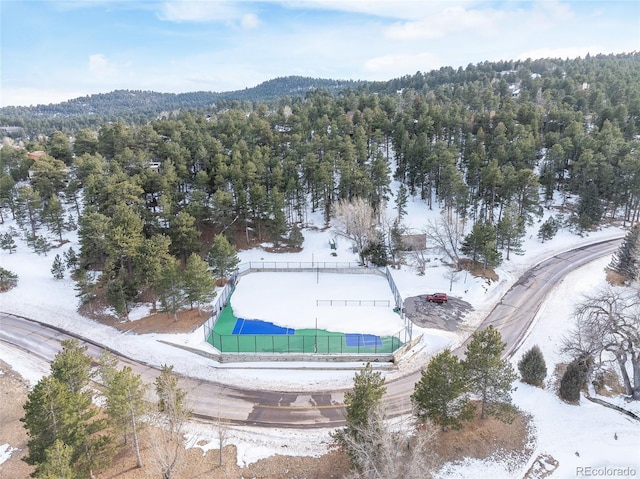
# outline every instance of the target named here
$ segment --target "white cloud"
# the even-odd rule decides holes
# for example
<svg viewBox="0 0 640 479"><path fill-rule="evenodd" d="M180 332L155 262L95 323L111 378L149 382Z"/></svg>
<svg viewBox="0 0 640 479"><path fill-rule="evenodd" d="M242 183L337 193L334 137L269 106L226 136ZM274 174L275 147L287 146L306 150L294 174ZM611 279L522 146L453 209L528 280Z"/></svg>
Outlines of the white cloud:
<svg viewBox="0 0 640 479"><path fill-rule="evenodd" d="M441 61L438 56L427 52L416 54L408 54L386 55L373 58L366 61L364 67L367 72L375 74L382 73L381 77L388 79L400 75L411 74L420 71L428 71L441 65Z"/></svg>
<svg viewBox="0 0 640 479"><path fill-rule="evenodd" d="M158 16L161 20L173 22L232 22L241 19L243 15L241 10L237 7L237 3L225 0L217 0L213 1L201 0L171 0L163 3Z"/></svg>
<svg viewBox="0 0 640 479"><path fill-rule="evenodd" d="M108 60L105 55L101 54L93 54L89 56L88 69L92 76L102 79L115 77L118 73L118 69L117 66Z"/></svg>
<svg viewBox="0 0 640 479"><path fill-rule="evenodd" d="M255 28L260 24L260 20L258 18L255 14L247 14L243 15L240 22L242 27L247 30Z"/></svg>

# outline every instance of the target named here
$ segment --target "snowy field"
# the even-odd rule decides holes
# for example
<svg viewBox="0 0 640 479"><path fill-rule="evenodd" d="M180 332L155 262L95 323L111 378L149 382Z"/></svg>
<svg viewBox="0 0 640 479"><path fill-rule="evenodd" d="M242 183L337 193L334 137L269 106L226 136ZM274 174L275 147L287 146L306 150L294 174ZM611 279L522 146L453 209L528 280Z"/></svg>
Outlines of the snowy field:
<svg viewBox="0 0 640 479"><path fill-rule="evenodd" d="M310 329L317 328L335 332L373 334L381 336L397 334L405 325L399 314L393 312L395 302L385 277L372 274L361 274L310 272L259 272L248 274L240 279L231 298L231 303L235 316L247 319L257 319L273 323L279 326L299 329L306 328ZM386 306L369 306L372 301L383 301ZM355 301L363 301L364 306L358 306ZM327 299L335 302L333 306L328 304ZM349 301L345 306L342 300Z"/></svg>
<svg viewBox="0 0 640 479"><path fill-rule="evenodd" d="M173 364L177 372L230 384L284 390L308 390L351 385L354 373L361 363L348 363L333 371L325 370L326 364L304 363L259 363L260 370L251 370L252 363L220 364L170 345L185 345L210 351L202 330L182 335L155 334L140 336L124 334L80 316L76 311L78 303L72 282L68 277L57 282L49 272L55 255L71 246L79 252L77 237L69 232L68 244L43 256L34 255L22 240L17 239L18 251L10 255L2 252L0 264L19 275L19 285L0 297L1 311L17 314L71 330L123 353L135 357L144 351L146 361L155 364ZM640 423L583 399L580 406L569 406L560 401L551 387L552 381L549 377L545 391L518 383L513 400L519 408L530 413L536 431L530 463L514 467L499 460L471 461L446 467L441 478L502 478L521 477L538 454L548 453L560 461L559 469L550 477L567 478L579 477L576 467L634 467L635 477L640 477ZM419 276L410 261L399 270L393 270L393 276L403 298L441 290L469 302L475 309L465 317L463 332L457 333L413 327L414 336L424 335L410 356L400 362L397 368L382 373L389 379L419 369L427 363L429 356L445 348L458 346L526 269L562 251L592 242L622 236L624 232L616 228L603 229L584 238L563 230L552 240L542 244L536 238L538 222L531 230L524 245L526 255L514 255L497 270L500 280L491 283L460 273L451 284L445 276L447 268L436 254L430 257L425 275ZM534 344L541 346L550 372L558 362L567 360L558 355L558 345L567 329L571 327L572 308L582 292L592 291L604 282L604 268L611 258L605 258L582 268L560 283L540 312L522 347L513 359L515 365L521 354ZM301 455L322 455L330 441L327 430L285 431L238 427L233 429L229 441L238 447L238 463L243 465L274 454ZM337 259L328 245L334 233L330 230L306 230L302 253L274 254L258 248L240 253L241 261L357 261L347 241L338 239ZM232 302L236 314L263 319L283 315L278 301L268 302L261 295L269 295L264 285L252 285L253 277L260 281L261 273L245 276ZM320 298L313 277L309 285L288 296L286 300L300 302L294 309L302 313L287 316L286 326L296 328L309 327L309 322L321 321L320 308L315 308L315 300ZM49 371L48 365L35 356L0 343L0 357L33 384ZM419 200L410 200L406 222L416 232L423 232L428 220L435 220L438 214ZM194 424L187 443L191 445L203 440L205 449L217 447L216 430L205 425ZM364 277L356 281L344 280L338 293L330 293L337 299L356 299L363 294L356 286ZM369 308L327 308L333 313L348 311L350 320L362 325L369 320ZM12 445L3 445L0 437L0 464L10 453ZM283 272L280 279L302 285L301 279ZM625 404L620 399L619 404L640 414L639 404ZM132 317L143 317L149 309L142 304ZM384 278L378 278L386 296L392 299ZM0 233L6 231L10 224L0 225ZM244 287L252 294L242 299Z"/></svg>

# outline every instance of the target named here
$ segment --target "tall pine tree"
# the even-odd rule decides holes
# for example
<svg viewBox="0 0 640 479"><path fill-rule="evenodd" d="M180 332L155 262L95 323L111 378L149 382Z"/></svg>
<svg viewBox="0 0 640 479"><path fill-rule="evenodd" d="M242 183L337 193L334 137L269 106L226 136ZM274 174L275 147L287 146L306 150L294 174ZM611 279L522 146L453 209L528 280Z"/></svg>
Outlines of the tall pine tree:
<svg viewBox="0 0 640 479"><path fill-rule="evenodd" d="M465 353L465 359L463 363L471 390L481 398L481 418L483 419L490 415L499 419L510 420L511 393L513 381L517 378L515 372L509 362L501 358L506 345L502 340L499 332L492 325L485 329L474 333Z"/></svg>
<svg viewBox="0 0 640 479"><path fill-rule="evenodd" d="M440 426L444 432L449 428L458 429L462 428L462 421L473 418L473 409L469 401L464 365L459 360L456 356L452 355L450 349L446 350L432 358L426 369L421 372L421 378L416 384L411 398L417 417L422 420L429 419Z"/></svg>

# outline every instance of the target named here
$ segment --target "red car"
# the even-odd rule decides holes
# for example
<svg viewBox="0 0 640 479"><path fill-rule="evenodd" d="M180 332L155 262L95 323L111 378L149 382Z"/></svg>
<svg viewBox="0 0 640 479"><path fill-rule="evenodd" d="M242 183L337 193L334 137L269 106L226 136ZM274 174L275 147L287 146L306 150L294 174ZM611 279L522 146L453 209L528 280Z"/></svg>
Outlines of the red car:
<svg viewBox="0 0 640 479"><path fill-rule="evenodd" d="M441 303L445 303L449 300L446 293L435 293L433 294L428 294L427 297L427 301L430 302Z"/></svg>

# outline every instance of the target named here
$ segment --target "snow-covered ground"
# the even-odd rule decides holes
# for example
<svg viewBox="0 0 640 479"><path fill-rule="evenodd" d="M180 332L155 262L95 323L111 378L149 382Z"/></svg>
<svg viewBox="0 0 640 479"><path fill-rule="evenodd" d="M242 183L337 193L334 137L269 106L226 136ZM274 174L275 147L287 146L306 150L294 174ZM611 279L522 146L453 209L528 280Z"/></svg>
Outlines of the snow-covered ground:
<svg viewBox="0 0 640 479"><path fill-rule="evenodd" d="M72 330L134 358L143 350L146 361L155 364L173 364L177 372L237 385L296 390L350 386L356 369L362 363L349 363L334 371L319 368L317 363L259 363L260 370L251 370L252 363L222 364L188 352L171 344L211 350L202 330L182 335L153 334L140 336L121 333L78 315L73 282L69 278L54 280L50 272L54 256L71 246L79 252L76 235L67 234L68 244L43 256L34 255L22 240L17 240L18 250L13 254L2 253L0 264L19 275L19 286L0 296L0 310ZM531 462L516 472L499 460L471 461L447 467L446 478L490 477L497 478L520 477L538 454L548 453L561 462L553 477L581 477L576 467L634 467L635 475L640 477L640 424L611 410L583 400L580 406L569 406L560 401L551 389L537 389L518 383L514 396L515 405L531 414L536 433ZM536 237L539 222L531 230L524 246L526 255L514 255L497 270L500 280L492 283L461 273L452 282L445 277L446 267L437 255L430 258L425 275L419 276L410 264L392 272L402 298L441 290L469 302L475 309L465 317L464 334L414 327L413 335L424 334L408 360L401 361L398 368L382 373L389 378L420 368L434 352L460 344L520 275L528 268L561 251L590 242L621 236L625 233L615 228L604 229L583 238L563 230L551 241L541 244ZM282 301L266 301L264 295L273 295L274 278L270 272L246 275L232 301L236 315L256 319L285 318L283 326L295 328L314 327L317 316L319 327L337 331L382 334L395 334L402 326L397 314L369 322L371 310L384 308L324 308L332 314L348 313L349 319L333 321L314 303L318 299L370 299L392 299L384 279L368 275L346 276L332 280L339 288L320 298L316 287L326 278L308 277L309 273L282 273L278 279L286 282L287 286L278 286L279 293L295 307L281 309ZM603 269L610 259L606 258L582 268L556 286L556 290L538 316L520 351L513 359L514 366L522 352L537 344L542 348L549 370L562 360L556 349L564 333L571 325L572 306L580 293L591 291L604 281ZM238 463L247 464L272 454L320 455L327 451L328 430L284 431L239 427L231 429L228 442L238 445ZM260 248L240 252L242 262L257 261L357 261L347 241L339 238L335 258L329 245L332 230L309 229L304 231L305 239L302 252L275 254ZM33 384L48 371L48 365L30 355L0 343L0 357ZM417 232L424 230L428 220L436 220L438 212L428 210L424 202L412 198L409 203L406 223ZM212 427L194 423L187 442L191 445L203 440L208 443L202 449L217 448L217 433ZM0 446L0 464L10 453L10 445ZM139 307L133 317L143 316L147 308ZM375 279L379 286L368 284L363 291L361 285ZM0 232L5 232L10 224L0 225ZM639 413L638 404L627 405Z"/></svg>

